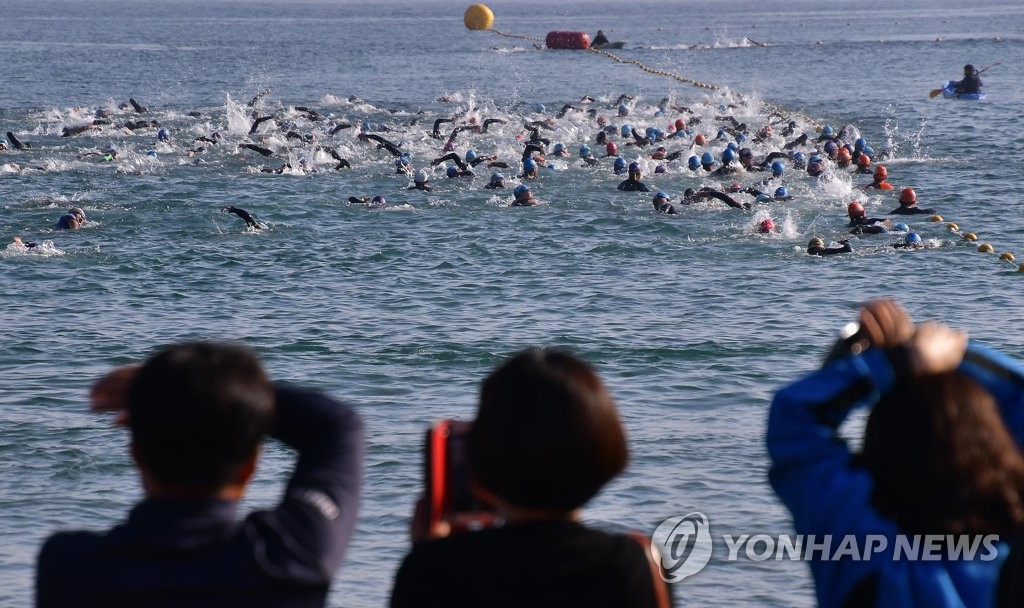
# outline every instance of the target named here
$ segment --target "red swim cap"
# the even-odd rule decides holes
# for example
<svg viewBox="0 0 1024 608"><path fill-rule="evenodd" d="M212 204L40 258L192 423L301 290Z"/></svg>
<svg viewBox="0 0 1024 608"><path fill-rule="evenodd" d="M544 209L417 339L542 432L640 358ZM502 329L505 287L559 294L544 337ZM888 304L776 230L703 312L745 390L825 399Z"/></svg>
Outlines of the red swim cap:
<svg viewBox="0 0 1024 608"><path fill-rule="evenodd" d="M771 218L767 218L760 223L759 227L758 232L763 234L775 232L775 226Z"/></svg>
<svg viewBox="0 0 1024 608"><path fill-rule="evenodd" d="M878 180L887 179L887 168L883 165L879 165L874 169L873 177Z"/></svg>
<svg viewBox="0 0 1024 608"><path fill-rule="evenodd" d="M862 153L858 156L857 163L860 168L865 168L871 165L871 158L867 154Z"/></svg>
<svg viewBox="0 0 1024 608"><path fill-rule="evenodd" d="M906 206L914 205L917 201L917 197L916 193L913 189L908 187L901 190L899 197L899 201L901 205Z"/></svg>
<svg viewBox="0 0 1024 608"><path fill-rule="evenodd" d="M674 123L676 130L677 130L681 131L686 129L686 123L681 118L677 118Z"/></svg>
<svg viewBox="0 0 1024 608"><path fill-rule="evenodd" d="M862 204L858 201L852 201L848 206L848 214L851 219L855 219L860 218L865 216L865 210Z"/></svg>
<svg viewBox="0 0 1024 608"><path fill-rule="evenodd" d="M707 141L705 136L703 135L705 134L697 134L695 138L694 143L698 145L706 145Z"/></svg>
<svg viewBox="0 0 1024 608"><path fill-rule="evenodd" d="M606 145L606 151L608 155L617 155L618 150L616 142L608 142Z"/></svg>

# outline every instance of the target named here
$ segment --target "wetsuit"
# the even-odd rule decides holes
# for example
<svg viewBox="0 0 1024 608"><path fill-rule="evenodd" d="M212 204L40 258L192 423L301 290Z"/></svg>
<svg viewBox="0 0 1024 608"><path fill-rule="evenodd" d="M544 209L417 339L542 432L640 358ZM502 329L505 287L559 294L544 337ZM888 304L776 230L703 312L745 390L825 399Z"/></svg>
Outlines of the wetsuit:
<svg viewBox="0 0 1024 608"><path fill-rule="evenodd" d="M936 214L936 210L932 209L924 209L914 206L901 206L889 212L889 214L904 215Z"/></svg>
<svg viewBox="0 0 1024 608"><path fill-rule="evenodd" d="M879 234L888 232L885 224L888 220L880 218L872 218L862 217L855 219L851 219L848 225L851 229L849 234Z"/></svg>
<svg viewBox="0 0 1024 608"><path fill-rule="evenodd" d="M644 549L630 537L590 529L570 520L507 525L497 528L451 535L446 538L416 544L404 560L396 576L390 603L391 608L418 606L445 606L450 608L490 606L510 607L523 606L546 608L569 606L612 606L620 608L650 608L658 606L654 580Z"/></svg>
<svg viewBox="0 0 1024 608"><path fill-rule="evenodd" d="M810 247L806 250L808 255L818 255L816 256L832 255L852 252L852 248L849 242L843 241L841 243L842 247L835 248L817 247Z"/></svg>
<svg viewBox="0 0 1024 608"><path fill-rule="evenodd" d="M650 192L650 188L645 184L639 180L632 177L630 177L618 184L617 189L621 191L631 191Z"/></svg>
<svg viewBox="0 0 1024 608"><path fill-rule="evenodd" d="M992 543L998 554L990 561L949 558L943 550L943 559L927 560L894 559L894 550L899 527L876 510L872 503L873 480L869 472L855 463L854 455L836 431L854 409L872 405L897 382L908 366L900 349L889 352L873 347L861 354L843 357L779 391L773 400L767 427L767 448L773 463L768 477L776 493L792 514L796 534L814 534L818 543L824 535L833 535L829 556L834 556L844 535L856 535L859 558L821 559L822 550L815 552L809 564L815 583L818 605L824 608L855 606L952 608L993 606L996 580L1007 551L1005 543ZM1024 369L1015 361L972 340L958 371L974 379L995 397L1005 424L1019 446L1024 432ZM884 537L887 549L876 552L863 552L868 534ZM979 542L978 557L987 551Z"/></svg>
<svg viewBox="0 0 1024 608"><path fill-rule="evenodd" d="M78 219L75 215L70 213L66 213L60 217L56 225L56 229L65 230L71 230L75 228L72 225L72 221L78 221Z"/></svg>
<svg viewBox="0 0 1024 608"><path fill-rule="evenodd" d="M331 581L344 556L355 523L359 497L364 446L362 423L352 409L324 395L279 386L276 390L277 411L272 436L299 452L297 462L281 502L273 509L253 512L241 522L236 519L237 502L213 499L185 500L145 499L134 507L126 521L107 532L61 532L49 538L39 554L36 584L36 606L172 607L257 606L323 606Z"/></svg>

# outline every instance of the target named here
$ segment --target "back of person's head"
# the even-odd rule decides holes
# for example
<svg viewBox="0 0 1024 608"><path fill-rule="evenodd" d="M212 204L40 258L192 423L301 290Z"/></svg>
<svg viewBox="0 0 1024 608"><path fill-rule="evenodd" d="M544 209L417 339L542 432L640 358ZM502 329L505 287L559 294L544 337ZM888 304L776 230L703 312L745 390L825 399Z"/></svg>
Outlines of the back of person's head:
<svg viewBox="0 0 1024 608"><path fill-rule="evenodd" d="M626 438L612 398L595 372L588 364L563 350L529 349L514 356L494 370L483 384L478 411L468 441L468 459L476 481L483 488L509 504L519 507L569 512L583 505L624 468L629 459Z"/></svg>
<svg viewBox="0 0 1024 608"><path fill-rule="evenodd" d="M1008 534L1024 522L1024 460L1004 424L993 396L971 378L956 372L898 381L873 409L867 422L861 459L875 480L873 503L879 511L896 522L903 531L914 534Z"/></svg>
<svg viewBox="0 0 1024 608"><path fill-rule="evenodd" d="M232 483L256 451L263 437L271 429L275 408L274 390L254 354L246 348L238 345L197 342L172 345L146 361L133 380L128 395L128 409L133 448L140 465L158 482L183 487L213 490Z"/></svg>

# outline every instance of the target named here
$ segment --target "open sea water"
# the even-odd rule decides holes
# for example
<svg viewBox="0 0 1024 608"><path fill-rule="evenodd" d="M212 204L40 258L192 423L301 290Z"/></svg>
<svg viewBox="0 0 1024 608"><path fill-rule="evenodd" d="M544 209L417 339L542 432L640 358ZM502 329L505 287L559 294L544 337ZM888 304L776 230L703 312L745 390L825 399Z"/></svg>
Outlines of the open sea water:
<svg viewBox="0 0 1024 608"><path fill-rule="evenodd" d="M609 158L585 169L574 153L598 131L584 112L570 112L548 136L574 152L531 184L543 207L509 208L515 168L506 191L482 189L490 170L479 167L475 179L446 180L437 166L431 193L409 190L410 177L395 172L392 156L354 137L363 121L412 153L415 168L428 169L444 141L428 137L433 118L474 116L507 120L485 133L462 132L456 146L518 163L524 122L551 116L568 102L613 117L619 94L631 95L632 125L665 127L678 116L703 118L694 128L714 138L719 114L730 113L755 129L782 116L808 128L850 125L887 157L891 183L916 188L920 202L1001 251L1024 251L1022 144L1024 5L1006 0L824 3L818 1L632 2L493 0L496 29L540 39L550 30L603 31L626 44L617 56L729 90L706 90L593 53L538 50L533 41L466 29L461 19L468 3L433 0L411 3L226 1L4 0L0 42L0 125L33 148L0 153L0 184L0 324L6 337L0 358L0 605L21 606L31 603L34 559L42 539L56 529L106 528L121 520L140 492L122 431L86 411L89 384L110 367L144 358L159 344L189 339L238 339L258 350L273 378L317 387L352 402L366 420L369 448L359 528L329 598L332 606L384 606L394 573L407 548L409 515L421 484L421 445L426 425L444 417L471 418L480 380L505 356L527 345L567 346L594 364L614 393L630 436L632 464L585 509L586 522L614 530L652 530L663 518L699 511L708 515L716 542L723 533L788 533L792 523L766 482L765 419L773 391L817 365L838 330L867 298L895 296L919 319L942 319L1013 355L1024 356L1021 273L923 215L910 222L931 246L922 251L895 251L895 234L854 238L854 254L819 259L803 253L809 238L843 239L846 203L859 198L874 217L896 206L896 192L862 192L869 178L840 173L821 183L789 167L785 182L795 200L755 204L751 212L698 203L673 216L654 214L647 194L617 192ZM721 544L707 569L673 589L680 606L811 606L814 588L804 563L787 561L727 561ZM685 188L723 183L685 171L685 156L656 176L647 149L623 148L626 158L644 163L647 181L677 201ZM252 508L275 504L292 463L290 453L271 444L246 502ZM983 75L989 99L980 103L928 98L928 91L961 74L963 64L998 65ZM89 222L75 233L52 228L69 206L84 207ZM103 108L113 124L76 137L61 138L63 127L87 124ZM267 228L256 232L220 209L231 204L250 210ZM154 119L172 132L173 141L157 143L155 127L132 131L116 125ZM224 136L196 158L186 155L195 137ZM349 204L348 196L386 196L386 208ZM333 147L353 167L336 171L319 144ZM15 235L45 244L29 253L7 245ZM754 227L770 215L781 233L758 236ZM277 118L251 136L252 111ZM145 116L118 107L130 96L150 108ZM266 160L237 143L257 143L278 151ZM110 143L119 149L114 163L92 155ZM663 97L695 114L657 111ZM314 169L265 174L287 161ZM283 136L288 129L318 136L313 144ZM326 118L312 123L293 107L306 106ZM324 123L356 125L328 137ZM761 99L781 109L773 119ZM759 155L785 142L777 136Z"/></svg>

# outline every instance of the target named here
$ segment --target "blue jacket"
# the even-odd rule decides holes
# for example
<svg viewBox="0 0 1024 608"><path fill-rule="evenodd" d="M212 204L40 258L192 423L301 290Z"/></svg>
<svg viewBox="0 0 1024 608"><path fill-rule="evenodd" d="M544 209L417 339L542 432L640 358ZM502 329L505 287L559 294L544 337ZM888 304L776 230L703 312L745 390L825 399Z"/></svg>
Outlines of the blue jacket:
<svg viewBox="0 0 1024 608"><path fill-rule="evenodd" d="M844 535L856 535L862 556L867 535L884 535L890 549L894 547L899 528L876 511L871 502L873 482L869 472L853 463L853 453L835 431L852 410L875 404L893 385L897 375L884 350L875 348L861 354L840 359L779 391L773 400L767 428L767 446L772 462L769 479L780 500L790 509L797 535L833 535L832 555ZM876 584L875 605L880 607L985 608L996 605L994 597L999 571L1009 551L1002 539L993 544L999 555L993 559L920 561L892 558L892 551L871 553L866 561L846 557L837 561L822 560L820 550L809 563L815 583L818 605L824 608L840 606L856 587L874 576ZM971 341L959 370L977 381L996 398L1004 421L1019 446L1024 436L1024 370L1015 360Z"/></svg>

